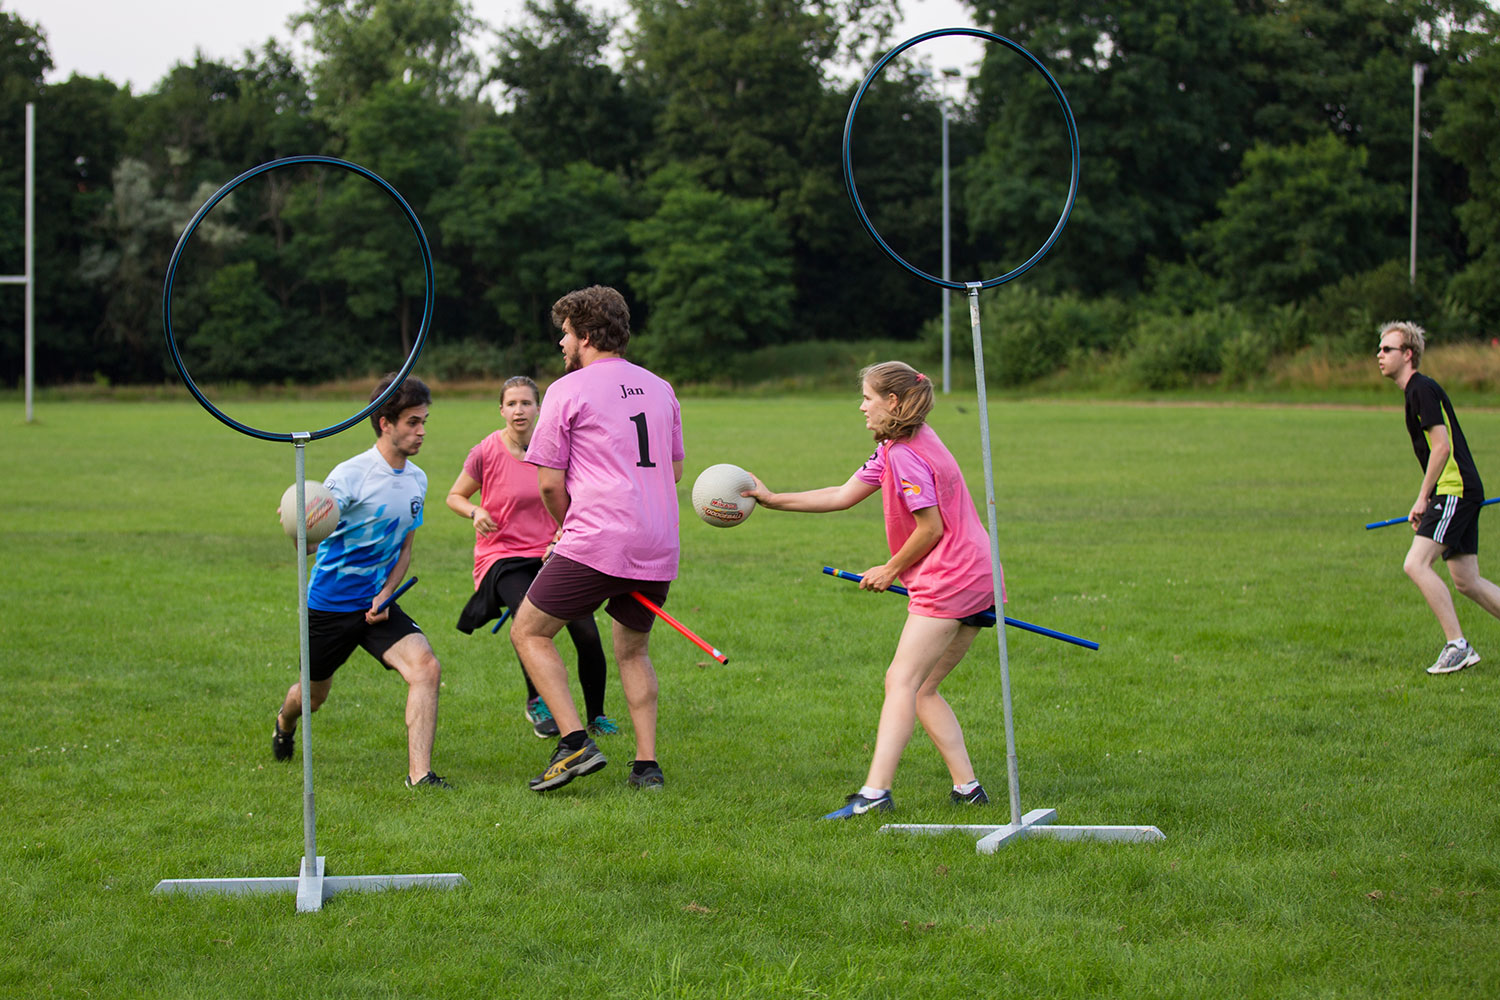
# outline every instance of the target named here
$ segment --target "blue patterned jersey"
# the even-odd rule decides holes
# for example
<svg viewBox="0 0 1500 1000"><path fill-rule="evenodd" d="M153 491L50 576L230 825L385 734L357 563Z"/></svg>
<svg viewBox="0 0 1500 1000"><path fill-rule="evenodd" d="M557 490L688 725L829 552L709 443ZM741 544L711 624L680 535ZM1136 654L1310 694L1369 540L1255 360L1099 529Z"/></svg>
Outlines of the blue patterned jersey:
<svg viewBox="0 0 1500 1000"><path fill-rule="evenodd" d="M384 585L401 552L406 537L421 524L427 481L425 473L409 460L401 470L391 468L374 445L369 450L336 466L324 483L338 502L341 517L335 531L319 545L308 591L308 607L324 611L366 610Z"/></svg>

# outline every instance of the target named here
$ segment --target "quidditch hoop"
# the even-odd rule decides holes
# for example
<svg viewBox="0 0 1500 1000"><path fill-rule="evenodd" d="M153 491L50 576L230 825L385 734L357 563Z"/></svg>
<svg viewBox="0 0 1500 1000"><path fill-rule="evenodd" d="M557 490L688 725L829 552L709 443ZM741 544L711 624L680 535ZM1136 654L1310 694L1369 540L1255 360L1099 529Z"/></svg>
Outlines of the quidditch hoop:
<svg viewBox="0 0 1500 1000"><path fill-rule="evenodd" d="M976 28L957 27L930 31L914 37L891 50L877 62L858 89L851 103L843 134L842 159L846 187L861 224L881 249L897 263L913 274L937 285L956 290L967 290L974 283L949 280L929 273L907 262L878 233L862 205L854 179L851 157L851 141L855 116L864 94L888 62L905 50L933 38L954 35L966 35L1001 44L1022 56L1042 75L1061 107L1069 135L1071 159L1070 182L1066 200L1056 225L1042 246L1026 261L1011 271L978 283L980 287L989 288L1008 282L1033 266L1047 253L1066 225L1077 196L1080 158L1077 127L1072 111L1060 86L1039 60L1022 46L1002 36Z"/></svg>
<svg viewBox="0 0 1500 1000"><path fill-rule="evenodd" d="M330 156L311 154L288 157L264 163L241 174L226 184L202 205L186 226L169 261L163 292L163 319L165 335L173 361L185 384L202 406L223 423L249 436L272 441L315 440L330 436L364 420L381 407L389 396L396 392L415 364L430 329L434 298L433 262L429 244L417 216L401 195L385 180L362 166ZM242 183L273 169L304 163L323 164L349 170L374 182L384 190L405 216L418 240L424 274L424 301L421 322L410 353L389 387L359 412L331 426L308 433L273 432L255 428L231 418L220 410L200 391L187 370L179 351L172 328L171 299L176 270L183 252L196 229L219 202Z"/></svg>

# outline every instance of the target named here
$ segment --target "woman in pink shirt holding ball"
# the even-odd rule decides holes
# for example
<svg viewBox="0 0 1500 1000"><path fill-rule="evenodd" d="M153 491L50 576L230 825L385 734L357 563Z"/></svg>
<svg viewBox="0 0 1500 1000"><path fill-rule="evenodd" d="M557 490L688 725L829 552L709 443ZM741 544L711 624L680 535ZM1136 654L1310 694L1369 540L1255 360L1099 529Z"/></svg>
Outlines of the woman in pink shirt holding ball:
<svg viewBox="0 0 1500 1000"><path fill-rule="evenodd" d="M918 720L938 749L953 778L952 802L982 805L989 801L973 770L957 718L938 687L962 659L982 627L994 627L984 612L993 610L993 590L988 538L955 459L924 420L934 404L931 380L905 363L891 360L862 370L862 411L879 447L869 460L842 485L795 493L773 493L759 480L746 494L768 509L822 513L848 509L880 490L882 494L890 559L865 571L860 589L882 591L901 580L910 591L908 616L886 676L876 747L864 786L824 819L840 819L893 808L891 789L899 760Z"/></svg>

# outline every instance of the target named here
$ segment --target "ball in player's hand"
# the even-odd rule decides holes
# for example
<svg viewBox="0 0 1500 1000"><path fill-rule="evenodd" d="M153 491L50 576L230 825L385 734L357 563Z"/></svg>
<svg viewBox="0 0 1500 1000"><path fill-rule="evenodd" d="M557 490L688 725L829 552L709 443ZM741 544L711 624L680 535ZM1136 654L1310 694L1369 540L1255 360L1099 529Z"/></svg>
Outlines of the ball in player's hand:
<svg viewBox="0 0 1500 1000"><path fill-rule="evenodd" d="M340 512L337 502L330 490L322 483L308 481L304 486L306 537L309 542L317 544L329 536L337 526ZM296 484L294 483L284 493L280 504L279 513L282 526L287 535L295 540L297 536L296 505Z"/></svg>
<svg viewBox="0 0 1500 1000"><path fill-rule="evenodd" d="M754 477L743 468L727 463L710 466L697 477L692 490L692 503L697 515L708 524L719 527L728 527L742 523L756 507L754 498L741 496L741 492L755 488Z"/></svg>

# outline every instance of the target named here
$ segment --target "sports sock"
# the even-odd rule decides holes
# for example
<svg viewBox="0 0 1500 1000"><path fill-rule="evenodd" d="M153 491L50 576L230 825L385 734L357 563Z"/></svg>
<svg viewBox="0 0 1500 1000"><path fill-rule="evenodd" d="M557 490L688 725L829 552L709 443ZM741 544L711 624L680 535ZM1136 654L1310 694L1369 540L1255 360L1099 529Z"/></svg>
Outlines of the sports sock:
<svg viewBox="0 0 1500 1000"><path fill-rule="evenodd" d="M889 795L890 789L879 789L868 786L862 786L859 793L863 798L873 801Z"/></svg>
<svg viewBox="0 0 1500 1000"><path fill-rule="evenodd" d="M560 740L559 746L571 752L578 750L583 746L587 736L586 730L580 729L562 736Z"/></svg>
<svg viewBox="0 0 1500 1000"><path fill-rule="evenodd" d="M980 782L976 779L960 785L954 785L953 790L962 795L967 795L971 793L980 786Z"/></svg>
<svg viewBox="0 0 1500 1000"><path fill-rule="evenodd" d="M636 775L644 774L650 768L659 766L655 760L637 760L632 762L632 773Z"/></svg>

